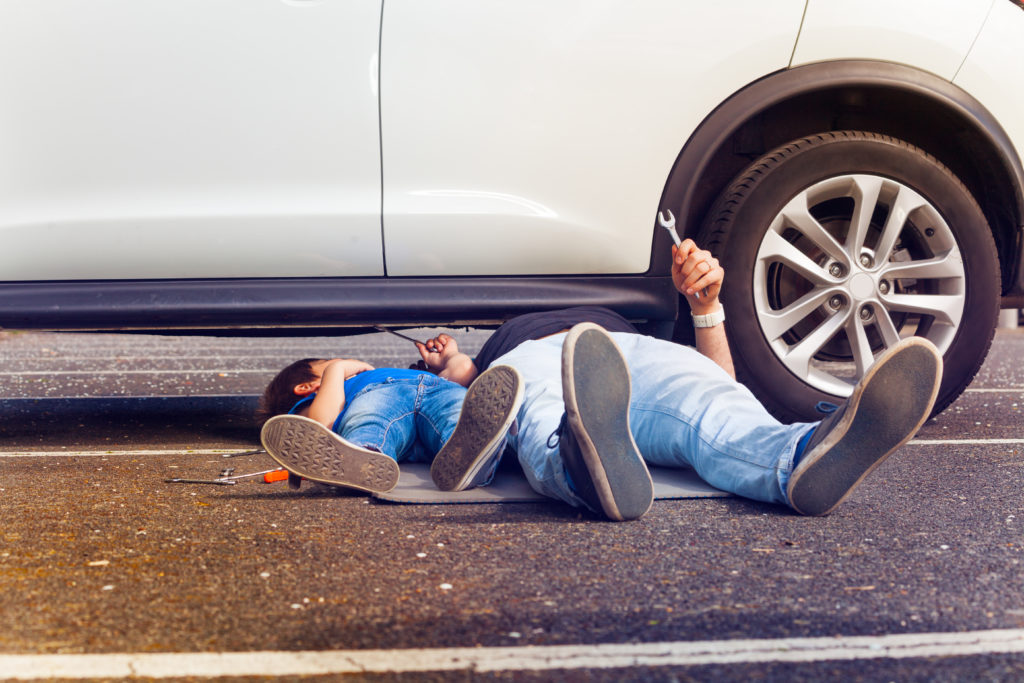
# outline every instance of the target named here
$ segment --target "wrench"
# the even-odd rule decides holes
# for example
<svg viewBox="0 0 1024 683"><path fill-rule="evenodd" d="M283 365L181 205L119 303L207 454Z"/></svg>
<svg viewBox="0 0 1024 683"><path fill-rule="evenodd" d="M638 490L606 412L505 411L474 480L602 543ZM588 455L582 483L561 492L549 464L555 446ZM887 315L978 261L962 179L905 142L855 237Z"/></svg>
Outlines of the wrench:
<svg viewBox="0 0 1024 683"><path fill-rule="evenodd" d="M658 211L658 221L660 226L665 228L671 237L675 246L679 246L681 242L675 227L675 218L671 211L666 209L665 211ZM667 213L667 219L665 216Z"/></svg>
<svg viewBox="0 0 1024 683"><path fill-rule="evenodd" d="M274 469L257 472L238 475L234 475L222 476L215 479L204 479L172 478L164 479L164 483L181 483L200 484L223 485L235 485L241 479L265 475L274 472L282 470L284 468L276 468Z"/></svg>
<svg viewBox="0 0 1024 683"><path fill-rule="evenodd" d="M675 246L678 247L681 242L675 227L676 223L675 218L671 210L658 211L658 224L668 232L672 239ZM703 288L700 292L694 292L695 297L699 299L703 296L708 296L707 288Z"/></svg>
<svg viewBox="0 0 1024 683"><path fill-rule="evenodd" d="M429 352L435 352L438 350L433 347L426 347L426 342L421 342L413 338L390 329L379 325L373 325L374 329L394 335L411 342L424 345Z"/></svg>
<svg viewBox="0 0 1024 683"><path fill-rule="evenodd" d="M217 479L209 480L197 479L179 478L169 478L164 480L165 483L176 483L199 484L226 485L234 485L238 482L232 480Z"/></svg>

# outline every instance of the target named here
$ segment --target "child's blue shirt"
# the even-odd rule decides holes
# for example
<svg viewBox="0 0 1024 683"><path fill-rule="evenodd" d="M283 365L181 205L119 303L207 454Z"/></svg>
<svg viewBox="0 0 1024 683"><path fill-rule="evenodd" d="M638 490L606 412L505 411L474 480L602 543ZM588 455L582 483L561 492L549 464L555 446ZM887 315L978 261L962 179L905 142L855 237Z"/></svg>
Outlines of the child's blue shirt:
<svg viewBox="0 0 1024 683"><path fill-rule="evenodd" d="M417 379L424 375L433 376L428 373L418 370L394 368L379 368L359 373L344 381L345 405L333 423L332 430L337 433L342 419L351 404L351 399L364 389L374 384L381 384L390 379L402 380L407 379ZM315 392L297 401L288 414L295 414L312 402L316 395Z"/></svg>

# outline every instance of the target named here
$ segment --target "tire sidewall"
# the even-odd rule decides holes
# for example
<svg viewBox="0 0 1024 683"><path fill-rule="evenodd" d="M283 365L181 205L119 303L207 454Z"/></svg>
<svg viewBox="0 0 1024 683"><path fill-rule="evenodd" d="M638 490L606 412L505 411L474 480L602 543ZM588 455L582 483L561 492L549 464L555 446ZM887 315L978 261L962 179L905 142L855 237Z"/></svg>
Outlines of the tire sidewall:
<svg viewBox="0 0 1024 683"><path fill-rule="evenodd" d="M948 170L927 154L902 142L869 134L847 137L810 138L805 148L795 143L768 154L749 168L722 198L701 239L718 243L714 250L728 274L721 297L729 316L728 330L740 376L774 414L787 421L821 418L814 408L819 401L834 402L842 399L809 386L784 366L767 341L759 325L753 292L754 265L760 245L772 220L793 197L818 182L841 175L868 174L888 178L912 188L933 205L948 224L962 256L965 274L965 305L962 320L944 358L946 368L936 405L936 413L960 393L976 372L990 343L999 309L998 263L994 243L983 213L965 187Z"/></svg>

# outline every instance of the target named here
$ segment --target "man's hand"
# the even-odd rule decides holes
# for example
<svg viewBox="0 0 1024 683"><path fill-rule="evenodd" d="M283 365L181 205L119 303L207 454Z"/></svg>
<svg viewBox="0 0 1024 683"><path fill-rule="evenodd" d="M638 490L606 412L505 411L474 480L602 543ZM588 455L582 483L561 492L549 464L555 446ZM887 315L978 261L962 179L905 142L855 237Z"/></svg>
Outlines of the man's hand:
<svg viewBox="0 0 1024 683"><path fill-rule="evenodd" d="M717 260L709 251L699 249L692 239L684 239L678 247L672 246L672 277L676 289L685 296L693 314L699 315L713 312L720 308L719 295L724 277L724 271Z"/></svg>
<svg viewBox="0 0 1024 683"><path fill-rule="evenodd" d="M699 249L691 239L686 239L677 247L672 247L672 276L676 289L685 296L693 315L706 315L722 309L719 297L724 276L724 270L717 259L708 251ZM735 372L724 324L695 329L696 350L712 360L735 379Z"/></svg>

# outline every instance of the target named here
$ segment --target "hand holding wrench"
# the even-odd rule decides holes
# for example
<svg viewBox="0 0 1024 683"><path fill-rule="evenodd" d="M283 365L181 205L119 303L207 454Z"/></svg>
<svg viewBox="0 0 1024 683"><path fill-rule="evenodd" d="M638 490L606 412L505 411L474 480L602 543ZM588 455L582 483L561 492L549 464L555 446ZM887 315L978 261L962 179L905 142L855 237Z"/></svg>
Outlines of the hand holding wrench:
<svg viewBox="0 0 1024 683"><path fill-rule="evenodd" d="M668 232L672 239L675 246L679 248L681 241L675 226L676 224L674 216L670 210L658 211L658 224ZM706 288L694 294L698 300L702 296L709 296Z"/></svg>

